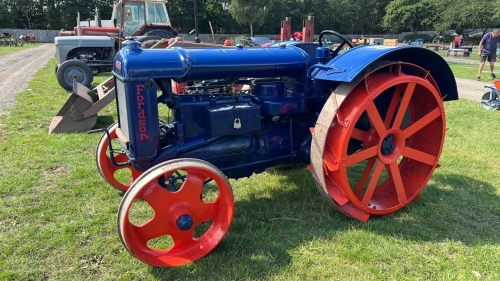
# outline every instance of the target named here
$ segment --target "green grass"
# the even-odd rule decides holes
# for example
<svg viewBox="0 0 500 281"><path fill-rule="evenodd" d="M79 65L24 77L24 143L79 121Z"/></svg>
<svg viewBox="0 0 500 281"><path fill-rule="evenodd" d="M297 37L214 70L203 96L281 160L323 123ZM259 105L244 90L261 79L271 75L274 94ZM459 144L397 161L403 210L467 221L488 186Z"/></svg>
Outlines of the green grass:
<svg viewBox="0 0 500 281"><path fill-rule="evenodd" d="M131 256L121 244L116 227L116 217L122 194L110 186L101 178L95 164L95 150L100 134L48 134L48 127L52 118L68 98L68 94L58 86L53 73L55 61L53 58L46 67L35 75L27 90L17 96L17 104L8 114L0 117L0 264L0 280L476 280L500 280L500 165L497 158L500 153L500 112L483 110L477 102L464 100L445 103L448 132L441 164L423 192L421 200L415 201L391 217L372 218L366 223L355 221L337 212L321 198L308 171L304 168L282 171L271 170L245 179L231 180L235 198L235 216L230 230L220 245L205 258L183 267L163 269L149 267ZM111 104L99 113L98 127L106 127L116 120L115 107ZM96 83L105 79L104 75L95 79Z"/></svg>
<svg viewBox="0 0 500 281"><path fill-rule="evenodd" d="M478 71L479 64L475 64L458 62L459 63L453 62L447 62L453 72L455 77L467 79L476 79ZM492 83L494 79L490 75L490 67L488 63L484 67L481 76L481 81L486 82ZM495 74L499 75L500 64L495 64Z"/></svg>
<svg viewBox="0 0 500 281"><path fill-rule="evenodd" d="M455 77L467 79L476 79L478 71L480 58L477 53L477 47L472 52L469 57L450 57L456 60L447 62L453 72ZM486 82L491 82L495 79L490 78L490 67L488 61L484 66L481 77L481 81ZM495 73L498 75L500 67L500 62L495 62ZM441 50L437 53L446 59L447 50Z"/></svg>
<svg viewBox="0 0 500 281"><path fill-rule="evenodd" d="M473 79L477 78L478 69L479 65L477 64L459 63L449 62L448 64L453 72L455 77L467 79ZM493 81L490 76L489 73L489 65L485 65L483 69L482 81ZM485 72L484 71L485 70L487 70L487 73Z"/></svg>
<svg viewBox="0 0 500 281"><path fill-rule="evenodd" d="M460 59L467 60L471 60L479 62L480 60L480 58L477 52L477 45L470 54L470 56L468 57L455 57L451 56L450 58ZM436 52L443 57L447 57L447 50L440 50Z"/></svg>
<svg viewBox="0 0 500 281"><path fill-rule="evenodd" d="M474 49L469 57L452 57L455 61L449 61L448 63L450 67L453 72L455 77L467 79L476 79L478 71L480 58L477 53L477 49ZM490 76L490 68L489 63L486 63L483 69L481 77L481 81L487 82L494 81ZM446 50L437 51L442 57L446 58ZM499 73L498 71L500 64L498 62L495 64L496 69L495 73Z"/></svg>
<svg viewBox="0 0 500 281"><path fill-rule="evenodd" d="M29 43L31 44L26 43L19 47L9 46L0 46L0 55L4 55L20 51L27 49L33 48L41 45L41 43Z"/></svg>

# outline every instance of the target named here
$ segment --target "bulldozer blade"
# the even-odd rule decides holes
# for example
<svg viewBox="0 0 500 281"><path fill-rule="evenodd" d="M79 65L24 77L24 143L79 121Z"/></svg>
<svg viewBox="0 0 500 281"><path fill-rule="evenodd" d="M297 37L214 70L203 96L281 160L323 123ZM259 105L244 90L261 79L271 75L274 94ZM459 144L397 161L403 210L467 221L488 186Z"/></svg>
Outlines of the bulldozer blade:
<svg viewBox="0 0 500 281"><path fill-rule="evenodd" d="M73 87L73 92L62 108L59 111L55 117L54 116L49 127L49 133L67 133L82 132L90 130L94 127L97 121L97 113L112 101L114 100L116 96L113 76L111 78L102 83L92 90L75 81Z"/></svg>

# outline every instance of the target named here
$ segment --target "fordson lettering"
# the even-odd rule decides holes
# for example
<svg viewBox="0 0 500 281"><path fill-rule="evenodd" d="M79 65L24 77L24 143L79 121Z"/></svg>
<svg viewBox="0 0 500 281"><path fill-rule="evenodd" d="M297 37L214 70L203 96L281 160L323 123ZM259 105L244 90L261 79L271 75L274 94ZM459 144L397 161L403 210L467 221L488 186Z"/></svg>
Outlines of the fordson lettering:
<svg viewBox="0 0 500 281"><path fill-rule="evenodd" d="M148 137L146 125L147 124L144 106L145 104L144 100L144 96L142 94L143 88L144 90L144 85L137 85L136 88L136 97L138 113L138 123L140 140L149 140L149 135Z"/></svg>

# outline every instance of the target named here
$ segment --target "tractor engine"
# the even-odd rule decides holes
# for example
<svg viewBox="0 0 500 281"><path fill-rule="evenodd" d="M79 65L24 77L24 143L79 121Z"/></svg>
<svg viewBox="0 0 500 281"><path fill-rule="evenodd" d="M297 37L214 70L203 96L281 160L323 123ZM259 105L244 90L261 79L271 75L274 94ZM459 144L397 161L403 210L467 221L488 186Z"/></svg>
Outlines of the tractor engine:
<svg viewBox="0 0 500 281"><path fill-rule="evenodd" d="M184 49L177 47L169 49L142 49L138 41L126 41L114 60L113 69L116 91L118 122L106 129L99 142L96 155L99 172L115 188L126 191L118 213L118 229L121 240L130 253L149 265L166 267L182 265L203 257L215 248L229 229L234 211L234 200L228 178L248 177L272 167L307 165L322 197L346 216L366 222L370 216L390 215L417 199L436 168L443 147L446 128L443 101L459 99L455 79L447 63L438 55L426 49L408 46L392 47L373 45L354 47L348 39L334 31L322 31L318 43L294 42L275 43L263 48L244 48L240 46L225 48ZM138 201L146 201L155 214L141 224L130 219ZM331 49L324 35L333 35L340 39L340 43ZM169 237L167 245L153 246L149 241L165 236ZM182 93L174 93L173 82L185 85ZM128 178L124 181L119 171L127 172Z"/></svg>
<svg viewBox="0 0 500 281"><path fill-rule="evenodd" d="M138 81L133 77L116 80L120 129L126 138L126 149L136 170L145 171L156 163L178 158L198 158L214 164L230 178L246 177L263 171L267 168L285 165L308 163L311 135L309 130L316 120L315 99L307 99L304 92L306 71L312 64L310 56L301 49L282 47L250 50L241 48L227 49L190 50L177 48L169 50L151 50L146 57L141 57L141 63L159 63L168 65L168 70L146 75L163 77ZM157 102L166 104L172 111L172 123L159 125L160 119L158 115ZM183 94L178 95L171 92L171 79L181 82L189 80L193 84L186 87ZM134 72L129 60L122 64L118 59L115 64L116 75ZM136 47L137 42L129 42L130 51L147 51ZM276 52L288 60L276 60ZM152 66L153 71L159 70L159 66ZM163 95L157 96L159 89ZM248 52L253 57L246 57ZM133 110L136 114L130 115Z"/></svg>
<svg viewBox="0 0 500 281"><path fill-rule="evenodd" d="M67 59L74 59L81 60L87 62L93 60L108 60L112 57L114 56L114 50L111 48L78 48L71 50L67 55Z"/></svg>

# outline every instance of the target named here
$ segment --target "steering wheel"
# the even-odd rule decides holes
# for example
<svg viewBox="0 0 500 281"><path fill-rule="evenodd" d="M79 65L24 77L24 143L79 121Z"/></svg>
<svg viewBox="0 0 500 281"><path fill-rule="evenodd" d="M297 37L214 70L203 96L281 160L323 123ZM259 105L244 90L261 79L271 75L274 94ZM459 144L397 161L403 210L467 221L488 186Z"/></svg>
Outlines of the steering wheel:
<svg viewBox="0 0 500 281"><path fill-rule="evenodd" d="M324 35L329 34L335 35L336 36L342 40L341 44L336 48L334 50L330 50L330 57L333 58L337 56L339 52L343 49L346 44L351 48L353 48L354 47L352 43L345 37L339 33L335 31L329 30L325 30L320 33L319 38L319 45L320 47L324 46L328 46L327 42L324 36Z"/></svg>

